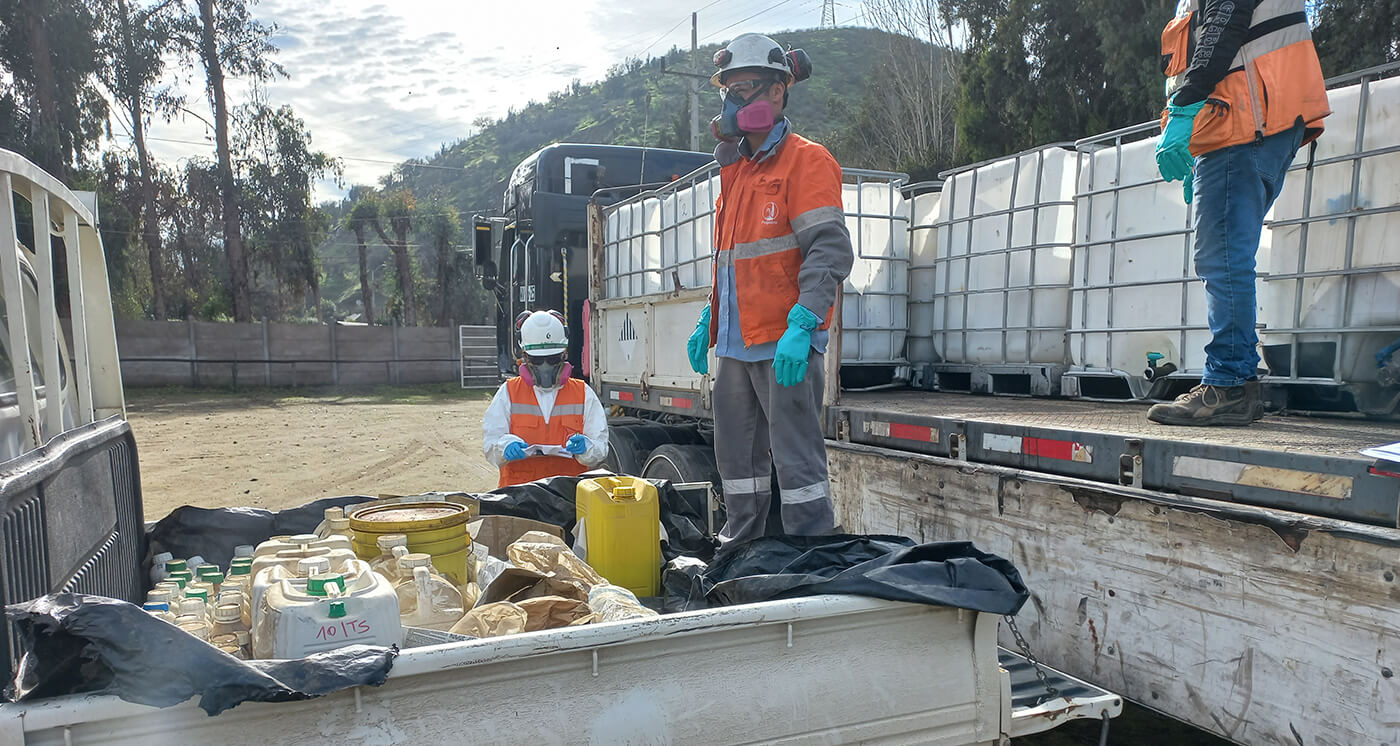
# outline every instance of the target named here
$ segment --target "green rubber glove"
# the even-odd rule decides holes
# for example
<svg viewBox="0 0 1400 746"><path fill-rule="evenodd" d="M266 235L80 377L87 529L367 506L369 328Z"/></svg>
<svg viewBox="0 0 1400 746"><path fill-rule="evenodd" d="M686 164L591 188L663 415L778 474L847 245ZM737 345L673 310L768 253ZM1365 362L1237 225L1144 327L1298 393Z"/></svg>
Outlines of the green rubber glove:
<svg viewBox="0 0 1400 746"><path fill-rule="evenodd" d="M687 350L690 364L694 372L703 375L708 373L709 328L711 317L711 307L708 303L700 313L695 330L690 337L687 344Z"/></svg>
<svg viewBox="0 0 1400 746"><path fill-rule="evenodd" d="M794 386L803 381L807 370L811 344L812 333L821 323L821 319L814 313L800 304L795 304L788 315L788 328L778 341L773 364L776 379L779 384L786 387Z"/></svg>
<svg viewBox="0 0 1400 746"><path fill-rule="evenodd" d="M1184 184L1184 200L1189 204L1193 196L1191 182L1194 159L1189 149L1195 118L1204 105L1204 101L1184 106L1168 104L1168 121L1164 129L1156 151L1156 161L1161 175L1167 182L1182 180Z"/></svg>

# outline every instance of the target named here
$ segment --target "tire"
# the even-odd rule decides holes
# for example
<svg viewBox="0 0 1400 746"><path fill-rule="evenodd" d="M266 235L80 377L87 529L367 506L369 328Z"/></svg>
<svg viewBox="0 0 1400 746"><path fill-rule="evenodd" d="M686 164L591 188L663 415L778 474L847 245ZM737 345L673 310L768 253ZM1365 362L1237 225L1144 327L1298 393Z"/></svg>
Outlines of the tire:
<svg viewBox="0 0 1400 746"><path fill-rule="evenodd" d="M671 426L650 423L638 423L614 426L609 429L609 453L602 466L620 475L641 476L649 456L656 447L668 444L692 445L704 442L695 427Z"/></svg>
<svg viewBox="0 0 1400 746"><path fill-rule="evenodd" d="M705 445L685 445L665 444L652 451L642 471L642 477L649 479L662 479L674 483L697 482L709 482L722 507L722 484L712 448ZM702 498L691 501L690 506L695 513L709 520L709 507ZM716 529L723 525L723 508L712 518Z"/></svg>

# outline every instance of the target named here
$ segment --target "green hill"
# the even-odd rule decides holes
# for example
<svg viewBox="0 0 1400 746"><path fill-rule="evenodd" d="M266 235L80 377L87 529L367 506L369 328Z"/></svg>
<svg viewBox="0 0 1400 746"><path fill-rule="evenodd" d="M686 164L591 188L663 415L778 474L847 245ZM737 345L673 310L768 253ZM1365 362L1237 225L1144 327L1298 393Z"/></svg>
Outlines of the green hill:
<svg viewBox="0 0 1400 746"><path fill-rule="evenodd" d="M409 160L397 166L385 183L412 189L421 206L435 199L457 207L466 226L473 214L498 213L505 183L515 165L537 150L556 141L689 148L688 79L662 73L663 65L672 70L689 70L690 51L672 50L662 57L616 64L604 80L588 84L578 82L540 102L532 102L498 120L477 124L477 132L426 158ZM885 32L857 27L775 33L771 36L784 45L805 49L813 60L814 76L794 88L787 113L799 134L827 142L848 125L846 112L857 105L865 91L865 82L884 53ZM318 250L325 278L323 295L348 310L358 297L357 254L352 233L335 229ZM700 96L703 150L714 146L707 124L720 105L718 91L704 83ZM391 263L387 248L371 236L369 249L376 285ZM713 70L709 62L719 45L702 46L699 57L706 73ZM425 242L418 240L420 267L432 266ZM349 207L348 201L329 209L336 221Z"/></svg>

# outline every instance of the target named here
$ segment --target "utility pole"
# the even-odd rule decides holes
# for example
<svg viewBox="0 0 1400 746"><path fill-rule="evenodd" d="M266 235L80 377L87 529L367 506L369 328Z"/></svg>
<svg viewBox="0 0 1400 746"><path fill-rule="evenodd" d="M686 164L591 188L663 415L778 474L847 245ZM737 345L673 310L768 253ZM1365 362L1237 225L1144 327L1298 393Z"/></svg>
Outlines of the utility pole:
<svg viewBox="0 0 1400 746"><path fill-rule="evenodd" d="M699 120L699 98L698 93L699 81L694 78L690 78L691 150L698 151L700 147ZM698 25L697 20L698 12L692 11L691 43L691 62L693 71L699 71L698 50Z"/></svg>
<svg viewBox="0 0 1400 746"><path fill-rule="evenodd" d="M835 10L835 0L823 0L822 17L820 25L823 28L834 28L836 25Z"/></svg>
<svg viewBox="0 0 1400 746"><path fill-rule="evenodd" d="M703 80L707 82L711 76L700 71L698 55L698 13L692 11L691 48L691 55L692 71L669 70L665 68L665 57L662 58L662 73L689 78L690 127L690 148L697 151L701 149L700 113L699 108L699 90Z"/></svg>

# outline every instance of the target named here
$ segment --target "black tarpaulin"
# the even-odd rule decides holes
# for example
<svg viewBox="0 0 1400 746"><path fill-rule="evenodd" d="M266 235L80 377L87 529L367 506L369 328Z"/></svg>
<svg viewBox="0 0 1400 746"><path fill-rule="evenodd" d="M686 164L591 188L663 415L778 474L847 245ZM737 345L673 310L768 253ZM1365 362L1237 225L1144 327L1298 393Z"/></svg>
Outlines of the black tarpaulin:
<svg viewBox="0 0 1400 746"><path fill-rule="evenodd" d="M295 660L240 661L132 604L99 596L62 593L7 607L6 615L15 625L26 653L17 676L4 694L11 702L78 693L108 692L130 702L160 707L172 706L197 695L200 707L212 716L245 701L275 702L310 699L354 686L383 684L397 652L392 649L357 644Z"/></svg>
<svg viewBox="0 0 1400 746"><path fill-rule="evenodd" d="M346 496L319 499L298 507L275 512L257 508L241 507L223 508L179 507L153 525L148 532L149 555L144 562L148 570L152 556L168 551L177 559L201 556L209 563L225 569L229 566L235 547L242 545L256 545L276 535L304 534L313 532L323 519L325 508L344 507L375 499L367 496Z"/></svg>
<svg viewBox="0 0 1400 746"><path fill-rule="evenodd" d="M1015 614L1030 596L1016 569L1008 560L980 551L969 542L937 542L918 545L903 537L838 535L823 537L767 537L722 552L708 568L694 561L671 561L663 574L667 612L825 594L849 594L916 603L949 606L999 614Z"/></svg>

